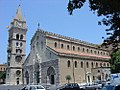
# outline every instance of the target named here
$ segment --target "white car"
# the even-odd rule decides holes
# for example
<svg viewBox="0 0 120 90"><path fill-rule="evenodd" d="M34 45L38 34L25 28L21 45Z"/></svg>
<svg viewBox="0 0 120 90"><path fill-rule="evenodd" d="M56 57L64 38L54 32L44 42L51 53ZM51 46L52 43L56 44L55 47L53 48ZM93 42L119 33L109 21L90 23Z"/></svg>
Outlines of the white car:
<svg viewBox="0 0 120 90"><path fill-rule="evenodd" d="M25 90L47 90L41 85L27 85Z"/></svg>

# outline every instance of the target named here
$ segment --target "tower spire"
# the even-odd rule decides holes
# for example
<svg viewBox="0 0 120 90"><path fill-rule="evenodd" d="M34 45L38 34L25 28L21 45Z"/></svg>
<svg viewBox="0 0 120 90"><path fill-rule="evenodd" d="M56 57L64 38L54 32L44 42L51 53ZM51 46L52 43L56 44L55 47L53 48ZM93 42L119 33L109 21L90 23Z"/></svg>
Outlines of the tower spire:
<svg viewBox="0 0 120 90"><path fill-rule="evenodd" d="M20 4L19 4L16 14L15 19L22 20L22 13L20 8Z"/></svg>

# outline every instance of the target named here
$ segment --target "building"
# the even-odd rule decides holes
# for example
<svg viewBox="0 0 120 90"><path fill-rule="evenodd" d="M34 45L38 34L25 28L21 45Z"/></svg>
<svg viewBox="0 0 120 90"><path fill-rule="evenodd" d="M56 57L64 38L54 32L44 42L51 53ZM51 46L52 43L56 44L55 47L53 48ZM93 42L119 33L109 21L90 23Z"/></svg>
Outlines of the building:
<svg viewBox="0 0 120 90"><path fill-rule="evenodd" d="M33 84L41 83L54 84L56 85L63 84L67 83L66 76L69 75L71 76L72 80L70 80L70 82L85 83L92 83L94 79L94 77L92 73L92 68L98 68L103 66L106 67L110 67L110 65L108 61L110 57L108 51L102 48L98 45L90 43L76 39L68 37L53 33L38 29L33 37L31 41L31 49L29 54L26 60L23 65L24 69L24 83L26 84L35 83Z"/></svg>
<svg viewBox="0 0 120 90"><path fill-rule="evenodd" d="M104 67L109 67L110 65L108 61L110 57L109 52L105 49L104 49L99 45L94 44L83 41L76 39L68 37L53 33L45 31L39 28L38 29L31 40L31 49L29 54L25 60L25 56L26 34L27 31L25 18L22 17L22 13L19 5L17 11L15 18L12 20L10 29L9 29L8 50L8 59L7 66L6 83L9 84L15 84L13 85L22 84L37 84L41 83L55 85L60 85L66 83L67 83L66 76L70 75L72 79L71 78L70 82L83 83L92 83L94 79L93 77L94 77L92 73L92 68L98 68L104 65Z"/></svg>
<svg viewBox="0 0 120 90"><path fill-rule="evenodd" d="M0 64L0 84L4 84L5 82L5 78L6 68L6 64Z"/></svg>
<svg viewBox="0 0 120 90"><path fill-rule="evenodd" d="M105 65L105 63L102 67L94 68L91 69L92 74L93 78L93 81L94 83L99 82L104 82L108 80L111 74L111 72L110 67L104 67Z"/></svg>
<svg viewBox="0 0 120 90"><path fill-rule="evenodd" d="M6 71L6 64L0 64L0 72L5 71Z"/></svg>
<svg viewBox="0 0 120 90"><path fill-rule="evenodd" d="M7 49L8 54L7 59L8 59L7 62L6 77L6 84L11 84L15 85L24 83L21 81L23 81L22 78L22 65L25 60L25 56L26 56L25 52L26 40L26 34L27 30L25 16L23 19L22 13L20 9L20 5L19 5L17 10L16 15L13 19L11 23L11 25L9 29L8 47L8 51Z"/></svg>

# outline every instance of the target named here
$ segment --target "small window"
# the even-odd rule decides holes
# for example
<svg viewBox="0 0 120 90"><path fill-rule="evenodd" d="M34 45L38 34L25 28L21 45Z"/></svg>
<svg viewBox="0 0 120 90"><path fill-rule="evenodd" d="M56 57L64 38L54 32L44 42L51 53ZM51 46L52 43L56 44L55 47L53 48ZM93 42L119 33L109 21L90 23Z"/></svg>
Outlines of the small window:
<svg viewBox="0 0 120 90"><path fill-rule="evenodd" d="M106 67L106 63L104 63L104 67Z"/></svg>
<svg viewBox="0 0 120 90"><path fill-rule="evenodd" d="M86 65L88 69L89 67L89 63L87 61Z"/></svg>
<svg viewBox="0 0 120 90"><path fill-rule="evenodd" d="M61 46L62 49L64 47L62 43Z"/></svg>
<svg viewBox="0 0 120 90"><path fill-rule="evenodd" d="M18 44L20 43L16 42L16 46L20 45Z"/></svg>
<svg viewBox="0 0 120 90"><path fill-rule="evenodd" d="M93 63L92 61L91 65L92 69L94 67Z"/></svg>
<svg viewBox="0 0 120 90"><path fill-rule="evenodd" d="M100 67L102 67L102 63L100 63Z"/></svg>
<svg viewBox="0 0 120 90"><path fill-rule="evenodd" d="M84 47L83 49L83 53L85 51Z"/></svg>
<svg viewBox="0 0 120 90"><path fill-rule="evenodd" d="M54 45L55 49L57 47L57 43L55 41Z"/></svg>
<svg viewBox="0 0 120 90"><path fill-rule="evenodd" d="M22 40L23 39L23 35L20 35L20 39Z"/></svg>
<svg viewBox="0 0 120 90"><path fill-rule="evenodd" d="M18 49L16 49L16 53L18 53Z"/></svg>
<svg viewBox="0 0 120 90"><path fill-rule="evenodd" d="M70 47L68 46L70 45L67 45L67 49L68 51Z"/></svg>
<svg viewBox="0 0 120 90"><path fill-rule="evenodd" d="M73 51L75 51L75 46L73 46Z"/></svg>
<svg viewBox="0 0 120 90"><path fill-rule="evenodd" d="M101 56L103 54L101 51Z"/></svg>
<svg viewBox="0 0 120 90"><path fill-rule="evenodd" d="M22 50L20 50L20 53L22 53Z"/></svg>
<svg viewBox="0 0 120 90"><path fill-rule="evenodd" d="M17 34L16 37L16 39L19 39L19 34Z"/></svg>
<svg viewBox="0 0 120 90"><path fill-rule="evenodd" d="M77 68L77 61L75 61L75 68Z"/></svg>
<svg viewBox="0 0 120 90"><path fill-rule="evenodd" d="M98 70L98 73L100 73L100 70Z"/></svg>
<svg viewBox="0 0 120 90"><path fill-rule="evenodd" d="M92 49L91 51L91 55L93 53Z"/></svg>
<svg viewBox="0 0 120 90"><path fill-rule="evenodd" d="M95 80L95 76L93 76L93 80Z"/></svg>
<svg viewBox="0 0 120 90"><path fill-rule="evenodd" d="M70 67L70 61L68 61L67 64L68 67Z"/></svg>
<svg viewBox="0 0 120 90"><path fill-rule="evenodd" d="M83 68L83 62L81 62L81 68Z"/></svg>
<svg viewBox="0 0 120 90"><path fill-rule="evenodd" d="M109 63L107 63L108 68L109 67Z"/></svg>
<svg viewBox="0 0 120 90"><path fill-rule="evenodd" d="M98 63L96 63L96 67L98 67Z"/></svg>
<svg viewBox="0 0 120 90"><path fill-rule="evenodd" d="M21 42L20 44L21 48L23 44Z"/></svg>
<svg viewBox="0 0 120 90"><path fill-rule="evenodd" d="M99 50L98 53L99 55Z"/></svg>
<svg viewBox="0 0 120 90"><path fill-rule="evenodd" d="M94 51L94 54L96 54L96 51Z"/></svg>
<svg viewBox="0 0 120 90"><path fill-rule="evenodd" d="M78 51L80 51L80 47L78 47Z"/></svg>
<svg viewBox="0 0 120 90"><path fill-rule="evenodd" d="M87 53L89 53L89 49L87 49Z"/></svg>

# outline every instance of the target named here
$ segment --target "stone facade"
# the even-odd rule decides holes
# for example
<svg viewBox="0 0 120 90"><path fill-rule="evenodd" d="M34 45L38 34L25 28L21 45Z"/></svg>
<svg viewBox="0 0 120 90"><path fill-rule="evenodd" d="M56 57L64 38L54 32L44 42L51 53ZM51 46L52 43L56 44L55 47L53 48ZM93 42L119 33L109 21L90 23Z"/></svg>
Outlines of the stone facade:
<svg viewBox="0 0 120 90"><path fill-rule="evenodd" d="M26 82L35 84L39 83L43 83L50 84L59 85L67 83L66 76L69 75L70 75L72 79L71 78L70 82L83 83L92 83L93 81L93 75L92 68L98 68L103 66L106 67L110 67L110 65L108 61L110 59L109 54L109 52L105 49L104 49L99 45L93 44L79 40L72 38L56 34L39 29L38 29L35 34L31 40L31 49L30 53L27 58L23 65L24 65L24 73L32 71L28 67L29 65L33 67L33 71L32 75L29 73L27 73L28 77L24 77L24 81L25 83L27 79L29 81ZM27 82L30 81L30 76L34 76L32 78L33 82L31 82ZM39 79L38 83L33 81L37 81ZM36 65L39 68L35 68ZM37 65L35 64L38 63Z"/></svg>
<svg viewBox="0 0 120 90"><path fill-rule="evenodd" d="M109 51L104 48L104 49L99 45L90 43L76 39L49 32L43 30L38 28L38 29L31 40L31 47L30 52L26 59L25 58L26 33L27 31L25 18L22 17L22 13L19 5L15 18L12 20L11 25L9 30L8 49L8 57L7 66L6 83L9 84L15 84L13 85L20 84L36 84L43 83L41 84L59 85L67 83L66 76L70 75L72 79L71 78L70 82L83 83L92 83L94 78L93 79L93 74L92 69L94 68L98 68L103 66L106 67L110 67L109 61L110 57L109 55Z"/></svg>
<svg viewBox="0 0 120 90"><path fill-rule="evenodd" d="M26 56L25 52L26 40L26 34L27 30L26 26L26 22L25 18L22 17L22 13L20 9L20 7L19 5L16 13L16 15L13 19L10 26L9 31L8 46L8 51L7 49L8 54L7 59L6 77L6 84L10 84L15 85L24 83L21 81L23 81L22 78L22 69L23 71L22 65L25 60L25 56Z"/></svg>

